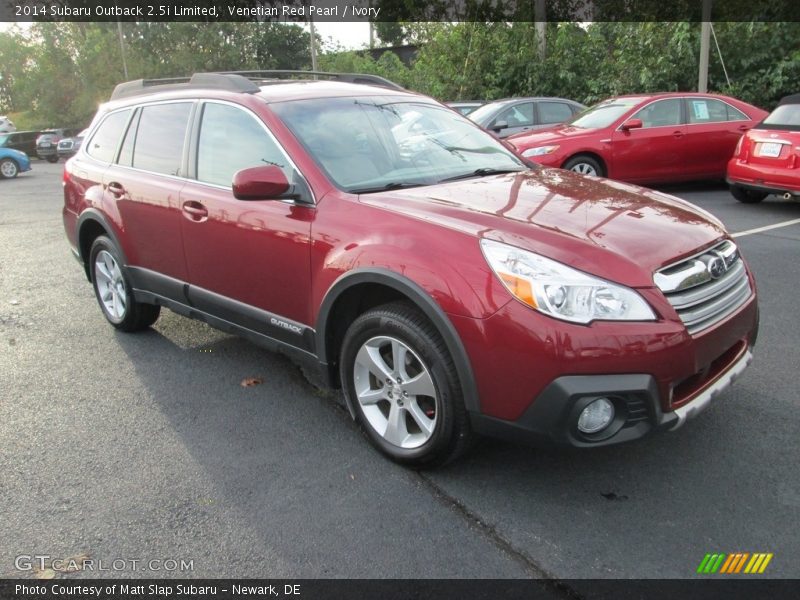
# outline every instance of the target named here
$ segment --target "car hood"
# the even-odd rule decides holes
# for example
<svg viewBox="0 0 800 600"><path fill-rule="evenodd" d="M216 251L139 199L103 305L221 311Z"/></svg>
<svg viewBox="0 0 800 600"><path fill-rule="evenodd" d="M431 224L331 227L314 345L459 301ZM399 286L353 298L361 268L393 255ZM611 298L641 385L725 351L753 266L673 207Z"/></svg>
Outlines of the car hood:
<svg viewBox="0 0 800 600"><path fill-rule="evenodd" d="M723 225L710 214L683 200L651 190L600 178L586 177L565 170L540 168L536 170L473 179L411 189L361 195L361 202L461 231L478 238L490 238L539 253L584 271L633 287L653 287L653 271L706 247L726 235Z"/></svg>
<svg viewBox="0 0 800 600"><path fill-rule="evenodd" d="M561 125L542 131L540 130L532 133L526 132L509 136L506 140L510 142L516 147L520 149L526 149L546 145L550 143L559 143L568 140L575 140L587 137L591 137L603 129L591 129L574 127L567 125Z"/></svg>

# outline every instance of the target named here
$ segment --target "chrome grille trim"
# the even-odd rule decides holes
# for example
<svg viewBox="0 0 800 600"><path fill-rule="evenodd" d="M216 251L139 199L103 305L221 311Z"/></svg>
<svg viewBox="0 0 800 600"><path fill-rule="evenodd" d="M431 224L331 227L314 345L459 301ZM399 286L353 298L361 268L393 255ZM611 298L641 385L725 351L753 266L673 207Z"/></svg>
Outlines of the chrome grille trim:
<svg viewBox="0 0 800 600"><path fill-rule="evenodd" d="M732 241L726 240L713 248L702 252L689 258L660 270L654 276L654 281L677 312L690 334L694 334L714 325L734 312L750 298L752 293L747 273L736 246ZM720 258L724 264L724 271L721 275L716 273L720 270Z"/></svg>

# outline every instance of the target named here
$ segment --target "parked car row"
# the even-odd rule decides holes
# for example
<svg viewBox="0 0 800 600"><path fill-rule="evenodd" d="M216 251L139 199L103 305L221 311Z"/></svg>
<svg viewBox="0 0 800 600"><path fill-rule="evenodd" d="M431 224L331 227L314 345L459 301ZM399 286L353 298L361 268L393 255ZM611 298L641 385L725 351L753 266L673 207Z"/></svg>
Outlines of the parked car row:
<svg viewBox="0 0 800 600"><path fill-rule="evenodd" d="M78 132L74 129L49 129L42 131L36 142L36 153L38 157L53 163L58 161L60 156L58 150L59 143L63 140L71 137Z"/></svg>
<svg viewBox="0 0 800 600"><path fill-rule="evenodd" d="M787 96L771 114L755 106L727 96L695 93L663 93L614 97L587 108L573 101L559 98L517 98L490 102L468 112L469 118L497 137L504 138L519 155L540 164L567 169L586 175L606 177L626 182L641 184L725 178L735 199L747 203L759 202L772 193L787 197L800 196L800 94ZM450 103L451 107L461 111L461 103Z"/></svg>
<svg viewBox="0 0 800 600"><path fill-rule="evenodd" d="M19 173L31 170L29 157L36 156L49 162L55 163L61 158L68 158L74 155L80 147L85 130L75 135L76 129L49 129L42 131L12 131L0 133L0 156L5 162L0 164L0 177L7 178L16 177ZM1 124L7 117L0 117Z"/></svg>
<svg viewBox="0 0 800 600"><path fill-rule="evenodd" d="M563 124L545 131L512 136L508 140L522 156L544 165L564 168L588 175L596 175L633 183L654 183L712 178L724 179L726 166L741 135L762 120L768 113L759 108L729 97L709 94L667 93L615 97L599 103Z"/></svg>

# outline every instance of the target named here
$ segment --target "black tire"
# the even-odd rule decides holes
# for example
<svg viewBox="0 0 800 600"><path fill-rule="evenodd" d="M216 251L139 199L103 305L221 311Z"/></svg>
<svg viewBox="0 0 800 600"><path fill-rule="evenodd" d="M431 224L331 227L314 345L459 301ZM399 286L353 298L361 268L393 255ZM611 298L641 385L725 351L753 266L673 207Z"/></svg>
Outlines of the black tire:
<svg viewBox="0 0 800 600"><path fill-rule="evenodd" d="M0 161L0 177L7 179L15 178L19 173L19 165L13 159L5 158Z"/></svg>
<svg viewBox="0 0 800 600"><path fill-rule="evenodd" d="M47 162L52 163L57 163L59 159L59 158L56 154L55 156L51 155L46 157Z"/></svg>
<svg viewBox="0 0 800 600"><path fill-rule="evenodd" d="M472 436L463 400L459 379L452 359L439 333L415 307L402 301L380 306L361 315L350 325L343 340L339 369L346 400L372 443L382 452L395 461L408 466L421 467L440 466L457 458L469 448ZM435 396L421 394L409 396L404 391L402 400L381 399L369 407L371 416L367 415L356 391L356 379L363 392L384 393L399 399L403 386L383 379L379 383L371 370L365 388L364 367L356 359L368 343L379 345L387 339L396 341L410 351L405 353L406 361L400 372L408 377L405 382L410 384L422 377L431 382ZM393 408L400 415L399 420L410 441L415 435L421 444L411 447L403 447L386 439L370 420L385 418L388 433ZM421 411L430 422L430 433L418 425ZM390 349L377 351L385 352L388 360ZM393 368L387 361L384 366Z"/></svg>
<svg viewBox="0 0 800 600"><path fill-rule="evenodd" d="M606 175L605 170L598 160L588 155L577 155L570 158L563 164L562 168L568 170L577 172L581 174L590 175L595 175L601 177L605 177ZM595 171L593 173L589 171Z"/></svg>
<svg viewBox="0 0 800 600"><path fill-rule="evenodd" d="M136 301L119 252L111 240L105 236L99 236L91 246L89 266L95 295L102 312L111 325L124 332L136 332L147 328L156 321L160 313L160 306L142 303ZM99 256L107 273L102 270L98 263Z"/></svg>
<svg viewBox="0 0 800 600"><path fill-rule="evenodd" d="M730 185L730 191L734 198L740 202L748 204L753 204L758 203L765 199L768 193L751 190L746 189L736 185Z"/></svg>

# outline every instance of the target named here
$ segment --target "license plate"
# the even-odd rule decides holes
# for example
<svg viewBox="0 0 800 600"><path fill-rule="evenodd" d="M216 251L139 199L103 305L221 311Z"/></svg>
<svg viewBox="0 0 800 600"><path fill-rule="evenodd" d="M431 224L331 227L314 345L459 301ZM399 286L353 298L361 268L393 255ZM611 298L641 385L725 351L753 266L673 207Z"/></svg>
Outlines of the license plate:
<svg viewBox="0 0 800 600"><path fill-rule="evenodd" d="M39 145L43 148L47 148L51 147L51 144L48 142L43 142Z"/></svg>
<svg viewBox="0 0 800 600"><path fill-rule="evenodd" d="M782 149L782 144L770 142L771 143L763 143L762 141L759 155L765 157L779 157Z"/></svg>

